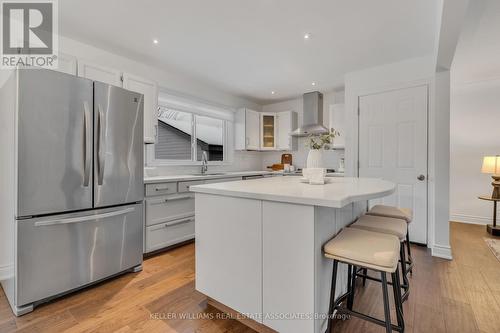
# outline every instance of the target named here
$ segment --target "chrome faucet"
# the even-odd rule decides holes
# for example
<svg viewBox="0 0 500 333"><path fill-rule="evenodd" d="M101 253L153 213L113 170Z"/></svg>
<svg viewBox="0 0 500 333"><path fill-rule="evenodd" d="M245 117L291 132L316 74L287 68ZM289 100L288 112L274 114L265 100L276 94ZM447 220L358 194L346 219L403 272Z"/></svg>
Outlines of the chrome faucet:
<svg viewBox="0 0 500 333"><path fill-rule="evenodd" d="M206 151L202 151L202 161L201 174L205 174L208 170L208 160L207 153Z"/></svg>

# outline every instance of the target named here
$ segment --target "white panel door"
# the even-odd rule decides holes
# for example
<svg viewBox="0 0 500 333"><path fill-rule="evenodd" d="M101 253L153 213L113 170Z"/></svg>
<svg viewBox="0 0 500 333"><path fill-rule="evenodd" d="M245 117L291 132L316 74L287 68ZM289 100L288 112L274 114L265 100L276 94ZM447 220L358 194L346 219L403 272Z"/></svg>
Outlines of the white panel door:
<svg viewBox="0 0 500 333"><path fill-rule="evenodd" d="M112 85L122 87L121 72L118 70L97 65L87 62L78 60L78 76L86 78L91 80L98 81Z"/></svg>
<svg viewBox="0 0 500 333"><path fill-rule="evenodd" d="M140 93L144 95L144 143L155 143L156 139L157 114L158 102L158 87L155 82L127 73L123 73L123 88Z"/></svg>
<svg viewBox="0 0 500 333"><path fill-rule="evenodd" d="M370 206L379 203L401 207L411 208L414 213L414 221L409 225L411 242L427 243L427 131L428 96L427 86L419 86L360 97L359 104L360 109L359 120L359 177L375 177L395 182L397 186L395 193L385 198L370 201Z"/></svg>

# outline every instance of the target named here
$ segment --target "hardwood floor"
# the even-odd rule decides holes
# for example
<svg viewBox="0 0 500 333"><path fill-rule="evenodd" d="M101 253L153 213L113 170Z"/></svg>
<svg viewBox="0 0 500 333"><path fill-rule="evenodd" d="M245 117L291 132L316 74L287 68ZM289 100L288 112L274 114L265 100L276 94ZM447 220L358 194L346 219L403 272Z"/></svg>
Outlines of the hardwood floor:
<svg viewBox="0 0 500 333"><path fill-rule="evenodd" d="M145 260L143 272L129 274L39 307L34 312L18 318L14 317L2 291L0 295L0 333L15 332L113 332L119 333L140 332L201 332L250 333L254 331L233 320L219 318L221 313L207 305L203 296L194 290L194 243ZM404 304L406 332L500 332L500 264L487 247L482 237L489 237L483 226L451 223L451 233L454 261L449 261L431 257L427 248L415 246L411 249L416 263L411 281L411 292L409 300ZM365 288L358 288L354 308L382 318L380 284L368 281ZM335 322L334 332L385 332L381 327L355 318L341 322ZM180 318L180 314L188 315L188 319ZM170 313L177 317L168 317Z"/></svg>

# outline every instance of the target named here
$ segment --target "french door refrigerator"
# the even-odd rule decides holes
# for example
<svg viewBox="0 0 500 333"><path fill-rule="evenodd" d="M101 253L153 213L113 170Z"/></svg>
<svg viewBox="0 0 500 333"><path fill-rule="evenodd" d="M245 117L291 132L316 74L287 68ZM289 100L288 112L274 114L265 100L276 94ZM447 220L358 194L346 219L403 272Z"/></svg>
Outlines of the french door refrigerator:
<svg viewBox="0 0 500 333"><path fill-rule="evenodd" d="M7 83L15 96L14 119L15 167L14 248L13 253L14 275L2 283L15 314L19 315L32 311L37 304L128 270L137 270L142 267L143 233L143 95L110 85L44 69L19 69Z"/></svg>

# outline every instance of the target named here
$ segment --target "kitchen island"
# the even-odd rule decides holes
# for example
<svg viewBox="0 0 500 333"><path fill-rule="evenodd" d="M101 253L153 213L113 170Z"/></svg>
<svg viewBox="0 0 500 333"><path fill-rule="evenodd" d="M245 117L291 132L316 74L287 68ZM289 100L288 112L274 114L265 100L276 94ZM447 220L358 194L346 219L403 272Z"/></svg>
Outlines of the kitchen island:
<svg viewBox="0 0 500 333"><path fill-rule="evenodd" d="M252 320L242 320L258 331L274 331L290 333L318 333L326 330L332 267L331 260L324 259L321 246L342 228L353 221L366 210L368 200L389 195L395 191L395 184L378 179L358 178L330 178L326 185L312 185L301 183L299 177L275 177L226 183L192 186L191 191L195 192L196 278L196 289L207 296L212 304L228 312L242 314ZM347 284L346 274L339 274L338 293L344 292Z"/></svg>

